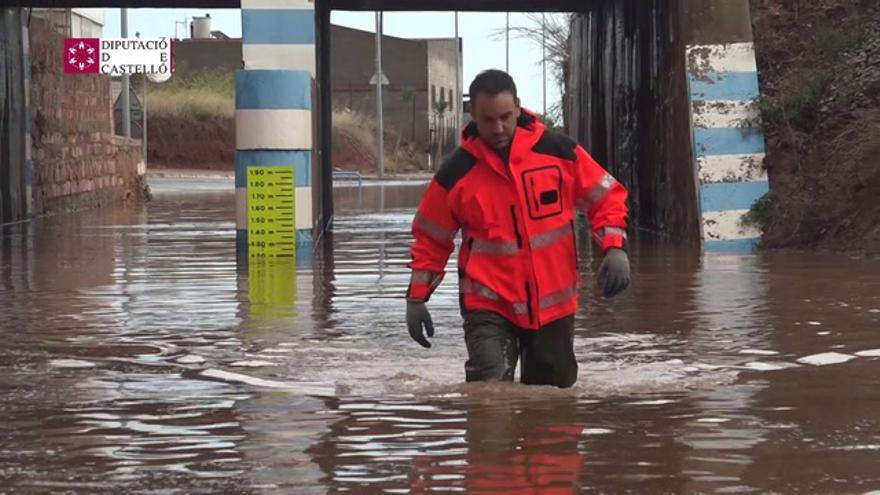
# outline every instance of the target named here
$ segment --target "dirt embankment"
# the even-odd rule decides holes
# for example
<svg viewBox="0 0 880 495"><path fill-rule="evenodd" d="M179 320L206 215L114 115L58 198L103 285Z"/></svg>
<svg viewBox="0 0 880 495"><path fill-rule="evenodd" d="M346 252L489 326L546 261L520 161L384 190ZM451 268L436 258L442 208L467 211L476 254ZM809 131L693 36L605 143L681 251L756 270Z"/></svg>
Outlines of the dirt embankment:
<svg viewBox="0 0 880 495"><path fill-rule="evenodd" d="M148 162L150 168L211 170L233 172L235 152L235 122L233 116L225 115L204 116L159 114L149 116L148 143ZM346 170L356 170L368 175L375 174L377 169L376 160L375 129L371 121L357 114L345 113L334 113L332 160L334 168ZM385 168L388 173L402 174L426 171L424 155L413 144L403 139L393 129L385 129Z"/></svg>
<svg viewBox="0 0 880 495"><path fill-rule="evenodd" d="M853 251L868 254L880 254L880 3L875 0L751 0L762 99L759 103L767 138L767 166L772 193L753 210L752 217L765 228L763 246Z"/></svg>
<svg viewBox="0 0 880 495"><path fill-rule="evenodd" d="M358 113L338 111L332 114L332 161L334 168L345 170L355 170L368 175L376 173L378 168L377 161L376 129L375 122ZM426 167L424 150L419 150L417 146L405 139L392 128L386 127L384 131L384 166L388 172L400 174L426 172Z"/></svg>
<svg viewBox="0 0 880 495"><path fill-rule="evenodd" d="M147 137L148 141L148 163L150 168L173 168L233 171L235 154L235 129L234 118L229 116L215 116L185 117L163 115L149 116Z"/></svg>

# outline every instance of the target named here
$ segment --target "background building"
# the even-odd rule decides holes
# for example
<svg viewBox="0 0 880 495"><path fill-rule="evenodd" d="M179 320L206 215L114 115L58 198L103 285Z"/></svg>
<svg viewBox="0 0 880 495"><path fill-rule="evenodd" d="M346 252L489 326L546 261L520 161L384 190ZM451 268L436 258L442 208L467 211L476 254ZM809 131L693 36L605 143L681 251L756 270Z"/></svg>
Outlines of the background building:
<svg viewBox="0 0 880 495"><path fill-rule="evenodd" d="M103 36L104 16L104 8L48 9L35 8L32 12L33 17L46 19L50 26L63 35L68 37L99 38Z"/></svg>
<svg viewBox="0 0 880 495"><path fill-rule="evenodd" d="M383 102L385 127L415 146L423 158L423 165L427 168L455 148L456 129L452 102L461 97L455 92L455 39L405 39L385 35L383 39L383 70L388 82L384 89ZM333 25L331 32L331 86L334 112L352 112L371 120L376 117L376 91L370 80L375 76L375 33ZM209 25L190 30L195 38L174 41L175 77L185 77L207 72L231 72L241 68L242 55L241 40L230 38L221 32L211 30Z"/></svg>

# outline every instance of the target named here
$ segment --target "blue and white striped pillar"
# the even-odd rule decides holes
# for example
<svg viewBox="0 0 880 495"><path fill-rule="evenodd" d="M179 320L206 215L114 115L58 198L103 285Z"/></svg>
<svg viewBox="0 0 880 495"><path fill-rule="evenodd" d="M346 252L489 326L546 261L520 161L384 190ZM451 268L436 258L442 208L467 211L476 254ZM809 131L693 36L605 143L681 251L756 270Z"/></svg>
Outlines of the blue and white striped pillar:
<svg viewBox="0 0 880 495"><path fill-rule="evenodd" d="M751 251L759 240L760 232L754 228L742 226L740 222L755 202L770 190L763 164L765 153L764 137L756 107L759 90L754 47L753 41L728 43L696 44L687 46L687 65L697 174L699 185L703 244L706 251Z"/></svg>
<svg viewBox="0 0 880 495"><path fill-rule="evenodd" d="M243 67L236 75L236 205L237 247L239 255L247 256L248 242L247 167L295 166L295 194L297 251L310 251L313 224L312 215L312 90L315 73L315 29L314 2L307 0L241 0Z"/></svg>

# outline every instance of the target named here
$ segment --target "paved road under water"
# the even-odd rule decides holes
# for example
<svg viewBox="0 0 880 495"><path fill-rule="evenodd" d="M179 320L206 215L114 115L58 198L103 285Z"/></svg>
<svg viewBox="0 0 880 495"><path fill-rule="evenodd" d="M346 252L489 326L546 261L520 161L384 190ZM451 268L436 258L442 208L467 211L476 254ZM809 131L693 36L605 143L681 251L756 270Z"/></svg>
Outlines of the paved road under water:
<svg viewBox="0 0 880 495"><path fill-rule="evenodd" d="M578 316L576 346L581 368L579 384L570 390L503 384L463 385L464 349L454 276L444 282L430 305L439 330L432 350L424 350L409 340L403 322L410 221L422 185L338 190L338 217L331 245L291 280L253 269L252 281L237 271L234 248L234 206L231 183L205 180L180 183L154 181L155 201L140 209L91 211L49 218L3 230L0 264L0 492L325 493L425 493L722 492L866 493L880 488L880 261L808 254L713 255L700 259L694 252L645 242L633 248L634 286L613 302L599 299L593 281L596 260L583 248L584 308Z"/></svg>

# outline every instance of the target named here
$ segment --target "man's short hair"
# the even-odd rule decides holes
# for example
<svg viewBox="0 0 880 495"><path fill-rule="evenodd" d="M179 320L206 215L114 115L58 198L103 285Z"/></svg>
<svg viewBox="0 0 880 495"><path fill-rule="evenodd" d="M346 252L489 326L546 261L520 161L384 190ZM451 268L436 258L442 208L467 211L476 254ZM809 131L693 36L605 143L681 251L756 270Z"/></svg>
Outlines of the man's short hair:
<svg viewBox="0 0 880 495"><path fill-rule="evenodd" d="M495 69L491 69L479 73L470 85L469 94L471 101L474 101L479 93L484 93L493 97L504 92L511 92L515 100L517 97L517 89L513 78L507 73L503 71Z"/></svg>

